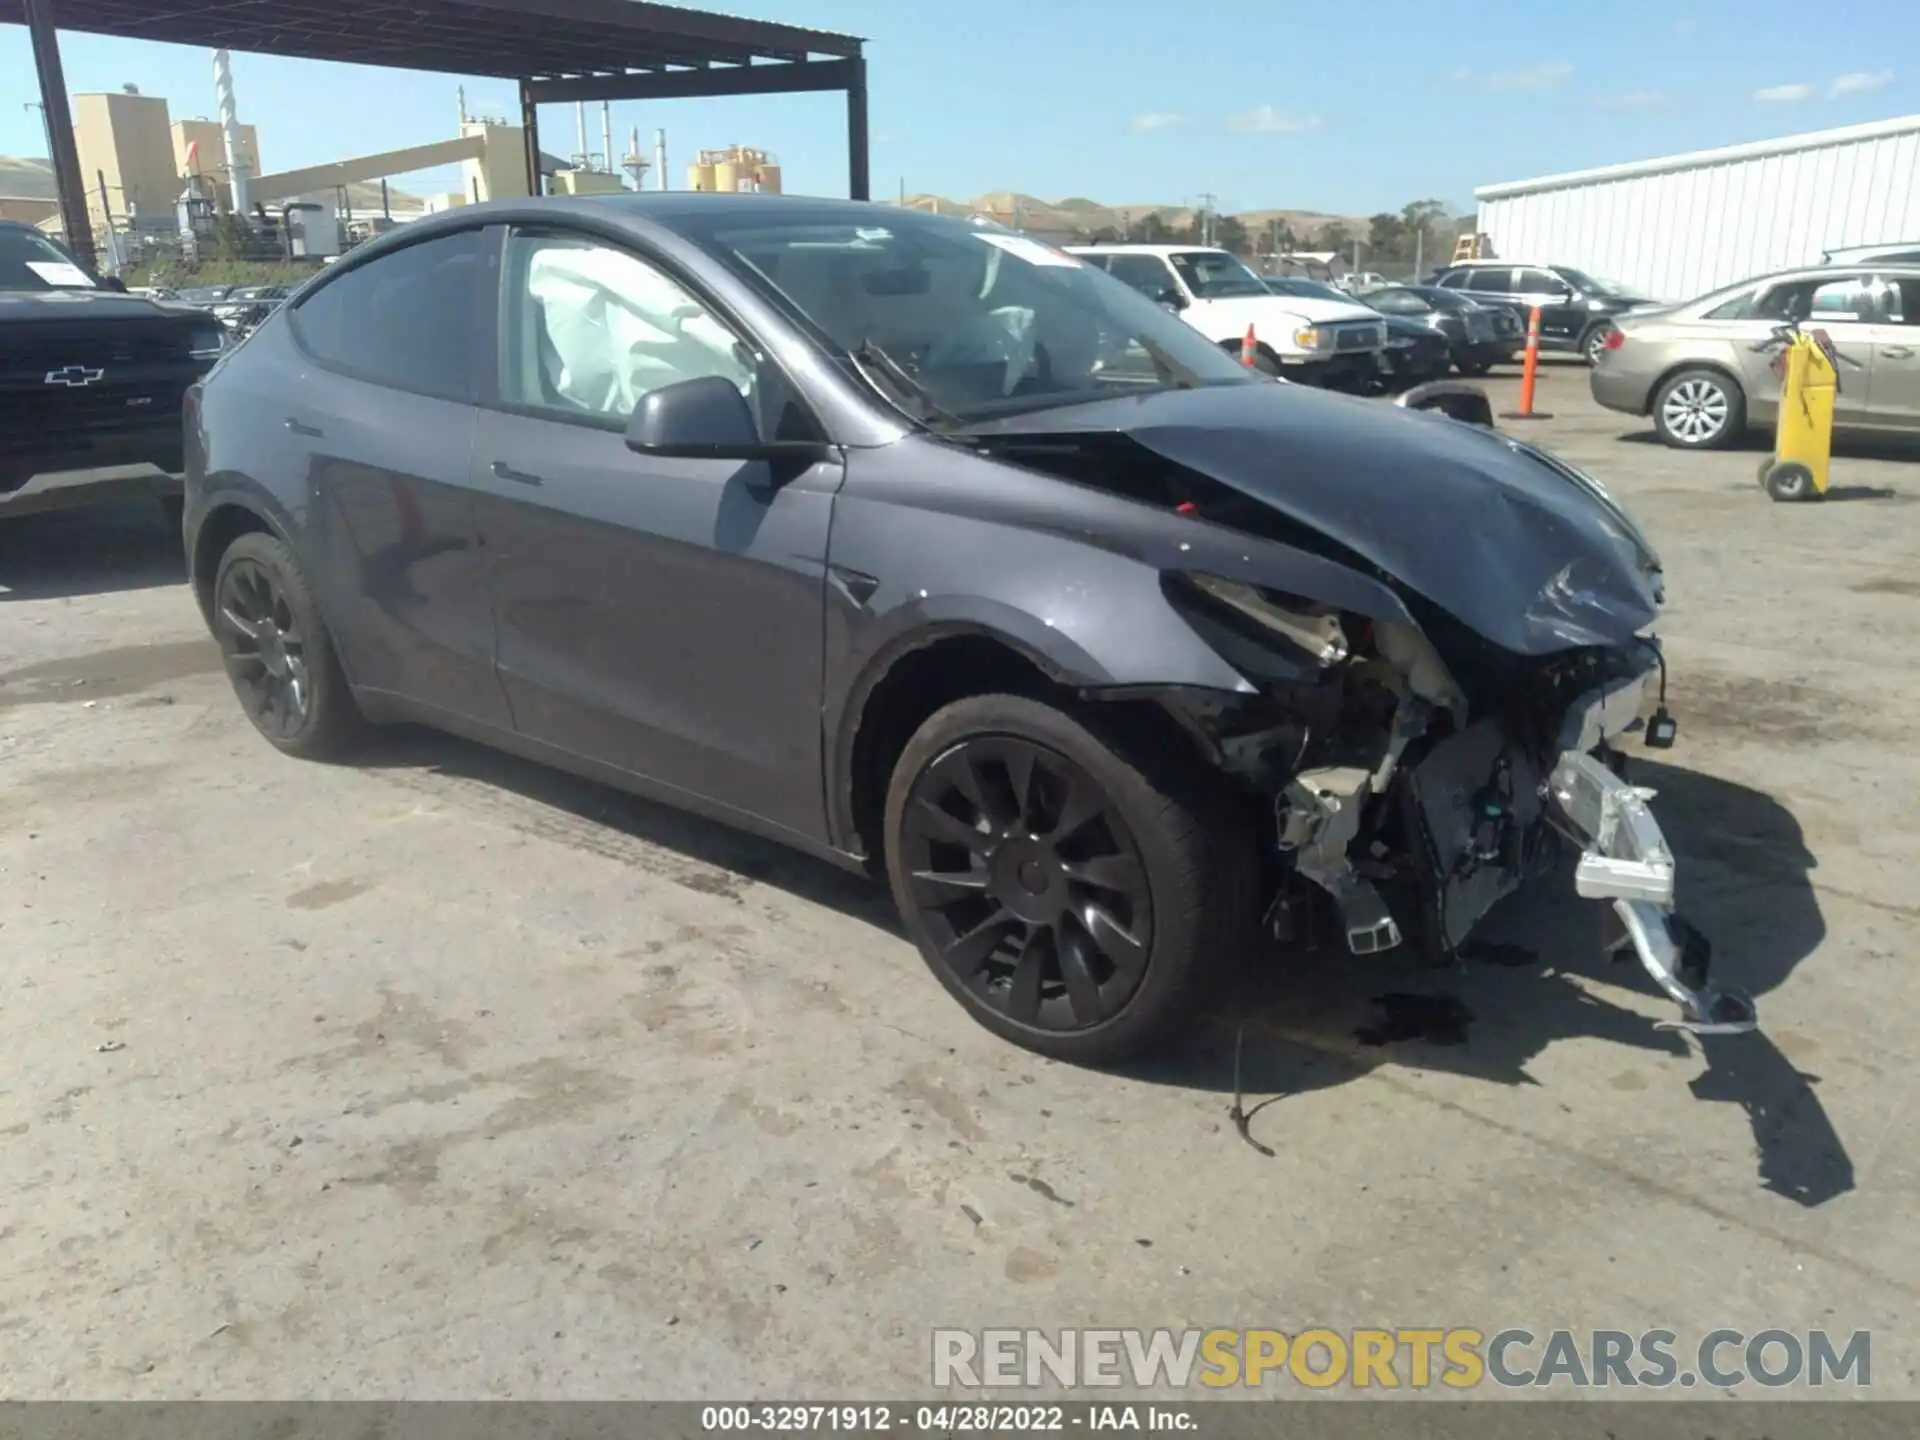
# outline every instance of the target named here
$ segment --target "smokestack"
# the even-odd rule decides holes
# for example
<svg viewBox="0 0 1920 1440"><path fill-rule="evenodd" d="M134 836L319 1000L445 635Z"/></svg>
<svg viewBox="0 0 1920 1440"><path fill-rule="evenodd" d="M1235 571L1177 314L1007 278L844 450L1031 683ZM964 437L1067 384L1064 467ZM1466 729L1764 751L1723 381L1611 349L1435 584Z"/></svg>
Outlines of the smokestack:
<svg viewBox="0 0 1920 1440"><path fill-rule="evenodd" d="M580 100L576 105L577 135L577 156L576 163L583 168L589 166L588 135L585 102Z"/></svg>
<svg viewBox="0 0 1920 1440"><path fill-rule="evenodd" d="M610 101L602 101L602 123L604 154L603 161L608 174L617 174L611 125Z"/></svg>
<svg viewBox="0 0 1920 1440"><path fill-rule="evenodd" d="M213 62L218 111L229 175L234 212L244 217L249 213L248 170L240 135L229 52L224 48L215 51Z"/></svg>
<svg viewBox="0 0 1920 1440"><path fill-rule="evenodd" d="M655 154L656 176L659 190L664 191L671 189L667 161L666 131L662 128L656 130Z"/></svg>

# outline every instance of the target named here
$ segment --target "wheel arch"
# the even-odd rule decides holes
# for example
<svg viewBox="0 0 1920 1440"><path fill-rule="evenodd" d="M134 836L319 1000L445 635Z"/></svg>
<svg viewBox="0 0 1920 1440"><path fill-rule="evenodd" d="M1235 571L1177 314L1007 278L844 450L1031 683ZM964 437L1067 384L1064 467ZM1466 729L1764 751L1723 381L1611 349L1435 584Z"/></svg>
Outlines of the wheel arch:
<svg viewBox="0 0 1920 1440"><path fill-rule="evenodd" d="M1152 698L1153 687L1114 687L1106 672L1063 636L1051 648L1018 635L1007 626L978 619L950 619L930 623L894 637L874 654L855 679L828 739L827 804L831 838L836 847L876 868L883 862L882 822L887 788L897 756L927 718L954 701L980 694L1009 693L1073 708L1109 686L1125 697L1101 704L1101 715L1177 744L1198 746L1173 715Z"/></svg>
<svg viewBox="0 0 1920 1440"><path fill-rule="evenodd" d="M189 576L196 601L206 622L211 626L213 617L214 583L220 559L235 540L247 533L264 533L290 544L285 528L263 507L240 495L226 494L214 502L198 522L189 551Z"/></svg>

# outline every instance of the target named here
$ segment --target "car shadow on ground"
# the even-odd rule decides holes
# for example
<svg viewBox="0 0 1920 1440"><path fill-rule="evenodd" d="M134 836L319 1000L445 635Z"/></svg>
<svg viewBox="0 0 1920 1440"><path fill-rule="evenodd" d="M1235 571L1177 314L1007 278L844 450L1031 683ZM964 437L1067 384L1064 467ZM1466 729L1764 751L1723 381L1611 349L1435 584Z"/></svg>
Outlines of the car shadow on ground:
<svg viewBox="0 0 1920 1440"><path fill-rule="evenodd" d="M1357 960L1335 942L1258 957L1242 974L1238 991L1212 1009L1190 1051L1132 1068L1130 1074L1164 1083L1244 1094L1250 1117L1249 1139L1281 1143L1286 1098L1347 1082L1388 1066L1439 1071L1515 1086L1538 1084L1528 1065L1555 1040L1596 1039L1648 1057L1701 1056L1705 1068L1689 1085L1695 1101L1733 1103L1744 1111L1754 1137L1758 1178L1764 1188L1805 1206L1818 1206L1854 1188L1854 1165L1815 1092L1819 1077L1798 1069L1766 1033L1696 1040L1652 1026L1676 1013L1629 952L1605 953L1615 934L1607 908L1572 896L1570 877L1556 875L1520 893L1489 918L1460 961L1442 970L1421 969L1410 957ZM1633 780L1661 792L1655 805L1681 864L1680 909L1715 945L1714 979L1758 996L1764 1028L1767 995L1819 946L1826 929L1808 874L1816 865L1793 815L1767 794L1696 772L1644 761L1635 763ZM1650 1097L1654 1081L1630 1063L1609 1082L1608 1106ZM1596 1099L1589 1094L1568 1101L1575 1109Z"/></svg>
<svg viewBox="0 0 1920 1440"><path fill-rule="evenodd" d="M0 519L0 602L59 598L161 587L185 582L186 570L182 537L156 502L137 500L85 508Z"/></svg>
<svg viewBox="0 0 1920 1440"><path fill-rule="evenodd" d="M1254 1104L1252 1138L1284 1130L1285 1098L1357 1079L1384 1067L1439 1070L1511 1086L1538 1084L1527 1064L1557 1040L1598 1038L1633 1054L1672 1059L1704 1051L1705 1070L1690 1083L1695 1101L1733 1103L1745 1112L1755 1139L1760 1183L1802 1205L1818 1205L1853 1188L1853 1164L1814 1091L1819 1077L1800 1072L1765 1033L1694 1041L1652 1027L1674 1012L1631 956L1607 957L1607 910L1572 897L1570 878L1542 880L1491 916L1466 959L1443 971L1425 970L1394 956L1358 961L1336 946L1270 946L1249 961L1185 1047L1122 1072L1155 1083L1231 1093L1237 1039L1241 1088ZM1822 941L1826 928L1808 874L1815 866L1794 816L1769 795L1697 772L1642 760L1632 778L1661 792L1655 805L1681 862L1681 909L1716 945L1716 979L1748 990L1763 1001ZM424 730L396 727L378 732L357 763L378 768L428 769L490 785L836 911L906 942L884 886L767 840L523 759ZM1611 1082L1617 1094L1568 1096L1568 1105L1617 1104L1655 1083L1630 1065ZM1608 998L1612 986L1637 996L1638 1004Z"/></svg>

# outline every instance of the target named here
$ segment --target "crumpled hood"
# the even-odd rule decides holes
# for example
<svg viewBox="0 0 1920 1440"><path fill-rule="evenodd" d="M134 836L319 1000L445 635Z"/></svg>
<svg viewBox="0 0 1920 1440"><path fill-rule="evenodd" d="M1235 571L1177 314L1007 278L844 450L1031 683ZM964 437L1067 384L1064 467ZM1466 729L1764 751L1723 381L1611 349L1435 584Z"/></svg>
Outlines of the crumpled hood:
<svg viewBox="0 0 1920 1440"><path fill-rule="evenodd" d="M1596 481L1512 437L1422 412L1288 384L1228 384L1021 414L967 428L977 437L1121 433L1156 454L1255 498L1365 560L1503 649L1541 656L1580 646L1625 644L1655 618L1661 600L1660 562L1641 530Z"/></svg>

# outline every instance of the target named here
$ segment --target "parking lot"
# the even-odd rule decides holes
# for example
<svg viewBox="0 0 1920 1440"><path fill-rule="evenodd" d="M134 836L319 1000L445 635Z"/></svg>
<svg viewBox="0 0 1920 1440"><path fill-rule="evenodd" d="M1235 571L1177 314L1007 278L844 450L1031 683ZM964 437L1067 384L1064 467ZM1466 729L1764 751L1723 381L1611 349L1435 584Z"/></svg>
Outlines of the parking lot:
<svg viewBox="0 0 1920 1440"><path fill-rule="evenodd" d="M145 507L23 519L0 534L0 1390L12 1397L791 1397L922 1393L932 1326L1441 1325L1873 1330L1875 1395L1920 1394L1909 1320L1920 1295L1914 1015L1920 901L1920 450L1842 445L1828 504L1776 506L1753 483L1760 450L1678 455L1588 399L1584 370L1550 364L1526 435L1594 472L1637 513L1666 558L1675 749L1637 769L1681 854L1683 907L1714 943L1716 974L1757 994L1764 1033L1698 1044L1652 1027L1671 1013L1635 965L1601 956L1599 910L1535 896L1515 904L1473 962L1439 974L1334 954L1272 959L1184 1053L1120 1076L1072 1069L1013 1050L970 1024L895 931L883 893L779 848L447 738L393 732L351 767L283 760L247 727L184 584L176 540ZM1235 1020L1246 1016L1243 1073L1258 1151L1231 1123Z"/></svg>

